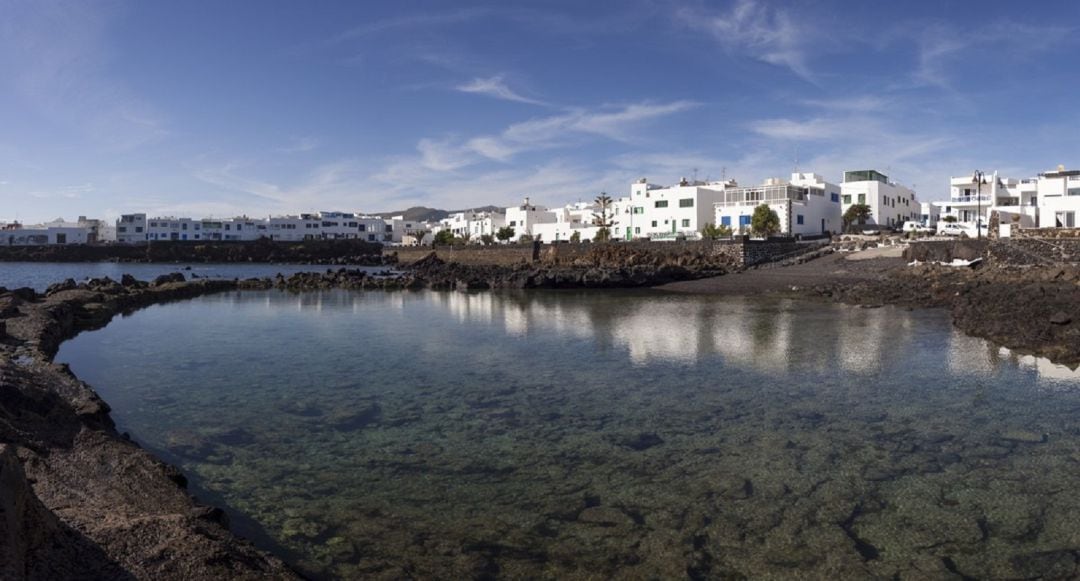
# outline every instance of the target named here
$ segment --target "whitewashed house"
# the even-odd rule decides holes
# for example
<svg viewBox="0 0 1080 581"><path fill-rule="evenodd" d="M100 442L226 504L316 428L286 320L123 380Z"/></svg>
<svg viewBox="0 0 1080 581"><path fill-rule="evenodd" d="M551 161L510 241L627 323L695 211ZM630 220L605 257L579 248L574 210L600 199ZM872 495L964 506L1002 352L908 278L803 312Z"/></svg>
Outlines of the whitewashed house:
<svg viewBox="0 0 1080 581"><path fill-rule="evenodd" d="M759 205L765 204L776 213L780 221L780 234L810 236L839 232L842 228L842 216L839 186L828 182L821 176L815 173L798 172L791 174L790 181L772 177L759 186L742 187L732 184L722 192L722 198L714 204L714 224L731 228L734 234L750 234L752 214Z"/></svg>
<svg viewBox="0 0 1080 581"><path fill-rule="evenodd" d="M146 231L147 223L147 218L145 213L138 213L136 214L123 214L116 222L116 241L122 243L142 243L148 240Z"/></svg>
<svg viewBox="0 0 1080 581"><path fill-rule="evenodd" d="M1080 226L1080 170L1067 170L1060 164L1056 170L1040 173L1035 183L1037 190L1038 226L1044 228L1062 227L1069 228Z"/></svg>
<svg viewBox="0 0 1080 581"><path fill-rule="evenodd" d="M866 224L889 228L900 227L905 221L917 221L921 215L921 209L914 191L897 183L889 181L887 176L875 170L858 170L844 172L844 180L840 187L842 200L841 213L846 212L853 204L864 204L870 207L870 216Z"/></svg>
<svg viewBox="0 0 1080 581"><path fill-rule="evenodd" d="M546 207L532 204L527 196L522 204L505 208L505 214L506 226L514 229L514 235L510 240L511 242L518 241L523 236L536 236L535 226L539 224L548 224L553 223L557 220L555 211L548 210Z"/></svg>
<svg viewBox="0 0 1080 581"><path fill-rule="evenodd" d="M700 230L715 219L715 204L723 200L724 190L734 182L717 182L689 181L684 178L675 186L663 187L648 183L647 179L643 178L631 185L628 219L620 220L619 231L613 236L626 239L645 237L655 240L670 240L679 237L695 238L700 236Z"/></svg>

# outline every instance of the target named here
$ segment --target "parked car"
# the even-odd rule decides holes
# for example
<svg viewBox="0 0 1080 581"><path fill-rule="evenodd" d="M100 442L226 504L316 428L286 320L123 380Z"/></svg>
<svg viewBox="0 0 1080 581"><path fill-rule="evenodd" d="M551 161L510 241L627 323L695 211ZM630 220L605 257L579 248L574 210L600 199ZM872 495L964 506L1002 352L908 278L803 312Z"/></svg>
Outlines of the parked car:
<svg viewBox="0 0 1080 581"><path fill-rule="evenodd" d="M914 221L908 221L903 223L901 231L907 233L931 233L935 232L935 229Z"/></svg>
<svg viewBox="0 0 1080 581"><path fill-rule="evenodd" d="M975 239L978 235L975 224L971 223L947 223L943 222L939 224L938 231L938 235L955 236L959 236L963 234ZM983 237L987 236L988 229L986 224L982 224L981 227Z"/></svg>

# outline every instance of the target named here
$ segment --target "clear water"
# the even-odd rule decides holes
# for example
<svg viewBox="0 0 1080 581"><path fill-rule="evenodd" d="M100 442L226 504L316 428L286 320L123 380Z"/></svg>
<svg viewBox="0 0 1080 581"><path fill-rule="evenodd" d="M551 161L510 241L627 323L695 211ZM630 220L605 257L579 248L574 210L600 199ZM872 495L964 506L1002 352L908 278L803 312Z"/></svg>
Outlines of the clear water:
<svg viewBox="0 0 1080 581"><path fill-rule="evenodd" d="M51 284L71 278L80 283L90 278L107 277L119 281L123 274L130 274L137 279L148 281L163 274L182 272L190 279L193 274L203 278L232 279L272 277L279 273L288 276L300 272L322 272L329 268L337 269L342 267L320 265L236 263L221 264L185 263L170 264L150 263L48 263L29 262L0 262L0 287L12 288L31 287L41 293ZM370 271L383 271L384 267L350 267L350 269L362 269Z"/></svg>
<svg viewBox="0 0 1080 581"><path fill-rule="evenodd" d="M947 578L956 572L975 578L1056 578L1072 576L1080 530L1080 374L1035 358L1021 357L954 331L942 312L855 308L787 301L678 296L650 293L250 293L221 295L149 308L64 344L58 357L107 399L122 430L184 469L204 498L229 506L241 530L319 578L377 578Z"/></svg>

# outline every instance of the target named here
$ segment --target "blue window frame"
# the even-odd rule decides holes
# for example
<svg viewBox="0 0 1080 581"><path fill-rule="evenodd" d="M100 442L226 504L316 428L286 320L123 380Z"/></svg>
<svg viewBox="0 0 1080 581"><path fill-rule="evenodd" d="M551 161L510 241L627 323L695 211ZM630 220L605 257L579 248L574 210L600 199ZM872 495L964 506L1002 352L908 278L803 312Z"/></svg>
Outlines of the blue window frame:
<svg viewBox="0 0 1080 581"><path fill-rule="evenodd" d="M831 198L831 201L835 203L839 203L840 201L840 195L837 193L832 193L830 194Z"/></svg>
<svg viewBox="0 0 1080 581"><path fill-rule="evenodd" d="M723 216L721 219L721 225L726 226L731 226L731 217L727 216Z"/></svg>
<svg viewBox="0 0 1080 581"><path fill-rule="evenodd" d="M798 215L796 216L797 220L797 224L799 225L803 225L804 223L804 216L802 215Z"/></svg>
<svg viewBox="0 0 1080 581"><path fill-rule="evenodd" d="M747 215L743 215L745 216L739 216L739 224L742 225L750 225L751 223L751 216Z"/></svg>

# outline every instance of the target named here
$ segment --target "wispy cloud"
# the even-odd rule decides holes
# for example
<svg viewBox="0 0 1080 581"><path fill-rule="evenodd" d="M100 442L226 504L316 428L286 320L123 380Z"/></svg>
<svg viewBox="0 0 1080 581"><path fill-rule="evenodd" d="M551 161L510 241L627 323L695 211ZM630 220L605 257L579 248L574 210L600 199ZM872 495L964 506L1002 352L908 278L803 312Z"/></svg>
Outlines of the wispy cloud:
<svg viewBox="0 0 1080 581"><path fill-rule="evenodd" d="M456 90L467 93L471 93L484 95L498 99L536 105L547 105L542 101L526 97L516 92L506 85L501 75L497 75L489 78L475 78L470 82L457 86Z"/></svg>
<svg viewBox="0 0 1080 581"><path fill-rule="evenodd" d="M15 93L28 105L60 126L74 129L93 142L116 149L127 149L163 138L169 134L161 115L129 86L106 72L109 52L106 33L111 23L108 6L61 0L44 0L40 2L5 3L0 21L0 75L8 80Z"/></svg>
<svg viewBox="0 0 1080 581"><path fill-rule="evenodd" d="M1076 27L1047 24L1032 25L1012 21L1006 22L996 21L971 27L959 27L945 24L905 23L898 26L891 35L896 41L909 42L913 35L917 39L917 65L911 76L917 85L932 86L955 91L958 79L962 84L969 84L973 71L957 69L965 61L964 57L977 50L985 53L1001 55L1002 60L1023 60L1061 45L1066 42L1074 42Z"/></svg>
<svg viewBox="0 0 1080 581"><path fill-rule="evenodd" d="M279 152L286 153L299 153L312 151L318 148L321 144L321 140L315 137L307 136L303 137L294 138L290 145L278 149Z"/></svg>
<svg viewBox="0 0 1080 581"><path fill-rule="evenodd" d="M808 63L808 53L805 44L813 27L797 23L787 10L753 0L738 0L728 12L717 13L697 8L681 8L676 13L677 19L690 28L707 32L730 54L744 54L763 62L786 68L805 80L814 81L814 75Z"/></svg>
<svg viewBox="0 0 1080 581"><path fill-rule="evenodd" d="M848 97L829 99L805 99L800 101L801 105L835 112L852 112L867 113L881 111L887 108L892 103L888 99L875 95L863 95L865 96Z"/></svg>

